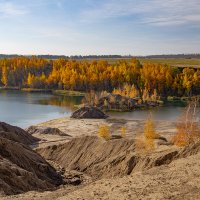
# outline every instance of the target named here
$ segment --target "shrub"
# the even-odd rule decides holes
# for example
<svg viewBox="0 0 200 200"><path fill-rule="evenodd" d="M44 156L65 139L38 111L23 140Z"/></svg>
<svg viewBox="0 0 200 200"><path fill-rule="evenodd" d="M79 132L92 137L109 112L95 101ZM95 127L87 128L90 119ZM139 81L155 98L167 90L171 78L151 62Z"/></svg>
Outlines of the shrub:
<svg viewBox="0 0 200 200"><path fill-rule="evenodd" d="M155 147L154 139L158 138L160 136L156 133L153 120L151 114L149 114L149 115L146 121L145 120L144 131L143 135L140 135L136 141L136 151L139 153L147 153L152 151L156 148Z"/></svg>
<svg viewBox="0 0 200 200"><path fill-rule="evenodd" d="M176 133L172 140L173 143L178 146L187 146L200 140L200 121L198 118L199 103L199 99L198 98L194 98L188 105L184 112L183 113L178 120L176 127Z"/></svg>
<svg viewBox="0 0 200 200"><path fill-rule="evenodd" d="M126 128L125 127L121 127L120 131L121 133L121 137L125 137L126 135Z"/></svg>
<svg viewBox="0 0 200 200"><path fill-rule="evenodd" d="M144 135L146 139L156 139L157 137L157 136L154 125L151 114L150 114L147 119L144 126Z"/></svg>
<svg viewBox="0 0 200 200"><path fill-rule="evenodd" d="M111 137L110 130L109 126L105 125L101 125L103 126L100 126L99 131L98 133L99 137L106 139L104 140L109 140Z"/></svg>

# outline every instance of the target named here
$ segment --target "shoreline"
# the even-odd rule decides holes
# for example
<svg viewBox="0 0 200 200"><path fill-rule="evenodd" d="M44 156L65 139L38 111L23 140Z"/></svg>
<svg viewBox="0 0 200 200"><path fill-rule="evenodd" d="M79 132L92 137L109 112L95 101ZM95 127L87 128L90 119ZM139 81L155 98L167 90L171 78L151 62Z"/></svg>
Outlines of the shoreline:
<svg viewBox="0 0 200 200"><path fill-rule="evenodd" d="M66 90L62 90L46 89L41 89L27 88L11 87L0 87L0 91L19 91L23 92L36 93L49 93L54 95L67 96L84 96L85 94L85 92L78 91Z"/></svg>
<svg viewBox="0 0 200 200"><path fill-rule="evenodd" d="M50 146L60 144L74 138L85 136L98 136L98 133L100 126L105 125L109 127L111 135L115 136L117 135L121 135L121 129L123 126L126 130L126 139L133 139L140 135L144 133L144 128L145 120L135 120L117 119L113 118L101 119L73 119L69 117L62 117L64 118L59 118L40 123L32 126L38 128L54 128L58 129L62 132L69 136L63 136L44 134L37 134L32 136L39 137L42 141L39 147ZM172 137L176 130L176 123L174 122L166 121L154 121L157 133L168 139Z"/></svg>

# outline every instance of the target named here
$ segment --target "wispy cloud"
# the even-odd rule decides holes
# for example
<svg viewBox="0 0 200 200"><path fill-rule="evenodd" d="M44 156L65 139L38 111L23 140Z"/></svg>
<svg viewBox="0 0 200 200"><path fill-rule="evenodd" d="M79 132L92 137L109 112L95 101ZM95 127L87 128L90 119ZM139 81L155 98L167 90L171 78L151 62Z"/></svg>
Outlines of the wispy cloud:
<svg viewBox="0 0 200 200"><path fill-rule="evenodd" d="M200 0L109 0L0 0L0 20L2 31L0 31L0 51L21 52L27 53L32 52L40 53L49 52L53 54L98 54L139 54L172 53L195 52L200 52L199 38L200 24Z"/></svg>
<svg viewBox="0 0 200 200"><path fill-rule="evenodd" d="M23 8L25 7L15 5L14 3L10 2L0 2L0 17L4 17L2 18L9 17L13 17L20 16L24 15L28 13L27 9Z"/></svg>
<svg viewBox="0 0 200 200"><path fill-rule="evenodd" d="M130 16L135 22L134 17L138 17L137 18L137 23L144 23L157 26L161 26L178 25L196 23L200 23L200 13L199 15L200 7L200 0L192 0L188 1L182 0L170 0L166 1L154 0L114 0L110 0L106 1L102 1L105 2L99 5L95 3L93 9L83 11L82 16L82 20L89 21L87 22L92 22L96 20L103 20L123 17Z"/></svg>

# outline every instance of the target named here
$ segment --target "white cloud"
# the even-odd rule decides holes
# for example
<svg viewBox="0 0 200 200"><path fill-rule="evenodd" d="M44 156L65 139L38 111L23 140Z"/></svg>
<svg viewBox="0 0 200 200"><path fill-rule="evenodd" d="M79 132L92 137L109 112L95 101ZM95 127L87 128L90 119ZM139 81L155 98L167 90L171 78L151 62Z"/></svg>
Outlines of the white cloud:
<svg viewBox="0 0 200 200"><path fill-rule="evenodd" d="M0 17L12 17L21 16L27 14L28 12L24 7L18 6L11 2L3 2L5 3L0 3Z"/></svg>

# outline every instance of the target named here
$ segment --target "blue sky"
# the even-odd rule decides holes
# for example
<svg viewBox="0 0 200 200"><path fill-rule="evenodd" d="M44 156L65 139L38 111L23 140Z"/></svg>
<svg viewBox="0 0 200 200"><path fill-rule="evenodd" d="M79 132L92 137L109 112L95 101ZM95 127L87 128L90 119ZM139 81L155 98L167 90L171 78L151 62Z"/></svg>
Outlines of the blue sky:
<svg viewBox="0 0 200 200"><path fill-rule="evenodd" d="M35 54L80 55L97 54L146 55L153 54L200 53L200 0L125 0L0 0L0 53Z"/></svg>

